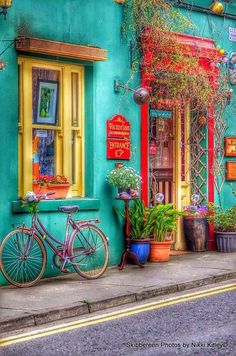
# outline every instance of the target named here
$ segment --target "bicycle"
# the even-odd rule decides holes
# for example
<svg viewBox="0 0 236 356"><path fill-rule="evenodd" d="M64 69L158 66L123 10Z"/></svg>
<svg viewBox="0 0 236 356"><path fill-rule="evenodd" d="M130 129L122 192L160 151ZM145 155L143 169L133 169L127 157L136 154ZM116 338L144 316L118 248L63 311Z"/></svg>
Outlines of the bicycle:
<svg viewBox="0 0 236 356"><path fill-rule="evenodd" d="M32 218L30 227L26 227L24 224L14 229L4 237L0 249L0 266L3 274L10 284L19 287L30 287L38 283L45 272L47 260L47 255L44 241L54 253L53 258L53 264L63 272L72 272L68 268L74 269L80 276L89 279L95 279L101 276L107 268L109 256L108 241L103 231L94 224L100 223L99 219L95 219L78 221L72 219L72 213L76 213L79 209L78 205L70 206L59 206L58 210L67 214L65 234L63 243L57 239L48 231L39 217L38 212L38 205L42 199L46 199L51 193L41 195L32 193L37 198L28 202L34 204ZM56 247L53 242L57 245Z"/></svg>

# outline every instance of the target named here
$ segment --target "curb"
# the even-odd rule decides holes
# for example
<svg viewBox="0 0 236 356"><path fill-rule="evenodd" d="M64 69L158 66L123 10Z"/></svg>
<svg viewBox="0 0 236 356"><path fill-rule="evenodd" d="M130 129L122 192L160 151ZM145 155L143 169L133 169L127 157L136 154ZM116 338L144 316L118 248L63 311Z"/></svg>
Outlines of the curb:
<svg viewBox="0 0 236 356"><path fill-rule="evenodd" d="M3 332L18 330L28 327L37 326L64 319L88 314L106 309L152 298L157 296L166 295L191 289L232 279L236 278L236 272L232 272L201 279L168 286L164 287L145 290L141 292L129 294L94 302L78 302L81 304L59 309L48 310L46 309L42 312L32 314L14 319L11 319L0 322L0 329L5 331Z"/></svg>

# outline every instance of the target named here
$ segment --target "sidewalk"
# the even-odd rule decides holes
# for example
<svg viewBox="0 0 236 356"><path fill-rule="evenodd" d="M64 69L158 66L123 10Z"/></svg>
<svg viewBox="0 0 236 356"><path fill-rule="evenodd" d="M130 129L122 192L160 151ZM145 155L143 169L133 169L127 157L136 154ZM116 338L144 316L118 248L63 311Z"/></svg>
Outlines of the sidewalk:
<svg viewBox="0 0 236 356"><path fill-rule="evenodd" d="M169 263L160 264L148 263L141 269L134 265L126 265L121 272L115 267L109 268L102 277L96 280L84 280L76 274L64 275L59 277L42 280L39 284L34 287L22 289L10 286L0 287L0 332L19 329L29 326L39 325L61 319L90 313L100 310L142 300L156 296L185 290L229 279L236 278L236 253L204 252L171 256Z"/></svg>

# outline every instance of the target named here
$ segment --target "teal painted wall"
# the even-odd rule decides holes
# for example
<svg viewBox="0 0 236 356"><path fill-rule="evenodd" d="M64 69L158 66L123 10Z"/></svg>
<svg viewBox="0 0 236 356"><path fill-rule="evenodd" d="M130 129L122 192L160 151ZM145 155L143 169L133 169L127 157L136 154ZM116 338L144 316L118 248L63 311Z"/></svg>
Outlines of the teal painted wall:
<svg viewBox="0 0 236 356"><path fill-rule="evenodd" d="M127 43L119 37L122 17L122 7L109 0L62 0L46 1L23 0L19 1L14 1L6 20L0 17L0 53L8 44L4 39L14 39L19 35L25 35L59 41L87 45L94 45L108 50L108 61L86 65L86 105L85 109L86 133L86 196L100 199L100 208L96 210L86 210L79 213L79 219L97 217L101 219L101 227L110 240L110 264L113 265L119 262L124 247L124 239L121 225L116 220L111 207L119 204L114 198L116 193L114 188L110 187L106 181L107 172L114 167L115 160L106 160L106 121L115 114L121 113L130 121L131 125L132 146L134 150L131 160L123 162L139 170L140 155L139 151L140 127L139 108L133 101L130 91L123 96L119 93L114 93L114 79L119 78L125 82L130 78L129 59L129 49ZM0 147L0 179L2 183L0 205L1 218L0 229L0 240L11 228L12 224L28 223L30 218L29 214L12 214L12 202L17 199L18 165L17 159L18 149L17 135L18 103L18 87L17 54L13 46L4 53L2 58L9 63L5 71L0 71L1 132ZM42 218L48 228L58 237L62 238L64 216L59 218L59 212L42 212ZM53 269L50 254L47 269L47 276L57 274L58 270ZM130 83L130 87L136 87L139 79L135 78ZM0 284L5 282L2 276Z"/></svg>
<svg viewBox="0 0 236 356"><path fill-rule="evenodd" d="M106 159L106 120L118 113L123 114L131 123L132 156L130 162L123 161L139 170L140 166L140 108L132 101L132 95L128 92L124 96L113 92L114 79L120 78L124 83L130 78L129 59L129 49L126 41L121 38L120 31L122 16L122 6L117 5L111 0L43 0L39 1L31 0L14 1L5 22L0 16L0 53L9 43L2 40L14 39L19 35L25 35L78 44L99 46L108 50L108 60L104 62L98 62L86 65L86 196L100 199L100 207L96 210L83 210L79 215L80 219L98 217L102 219L101 227L109 238L110 242L110 265L119 263L124 244L122 228L113 214L112 205L120 205L114 198L116 193L114 188L108 185L106 181L107 172L114 167L115 161ZM0 71L0 96L1 118L0 158L0 179L2 183L0 205L1 218L0 229L0 240L11 228L12 223L17 224L29 222L30 214L12 214L12 202L17 199L18 165L17 159L18 147L17 136L18 94L17 54L13 46L2 55L2 58L9 63L5 71ZM210 17L200 13L187 12L183 10L196 24L196 28L191 34L198 36L211 37L228 52L236 51L235 43L228 40L228 26L236 27L235 21L214 16ZM57 212L42 212L42 218L45 223L58 237L62 239L62 219ZM224 115L228 125L227 135L236 135L236 115L234 99ZM221 193L222 206L227 207L236 203L235 198L230 193L231 189L226 181ZM50 255L46 276L58 273L52 266ZM137 74L129 84L133 88L137 87L139 79ZM1 277L0 284L6 282ZM236 95L236 85L234 88L234 95Z"/></svg>

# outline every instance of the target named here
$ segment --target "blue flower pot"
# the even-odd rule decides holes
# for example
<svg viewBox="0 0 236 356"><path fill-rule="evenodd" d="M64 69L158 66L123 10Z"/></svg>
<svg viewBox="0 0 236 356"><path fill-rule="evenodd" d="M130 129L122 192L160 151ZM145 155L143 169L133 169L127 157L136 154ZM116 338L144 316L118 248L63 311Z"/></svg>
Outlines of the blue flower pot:
<svg viewBox="0 0 236 356"><path fill-rule="evenodd" d="M149 256L150 250L150 241L148 240L132 240L130 246L130 251L137 255L138 260L141 264L145 264L147 261Z"/></svg>

